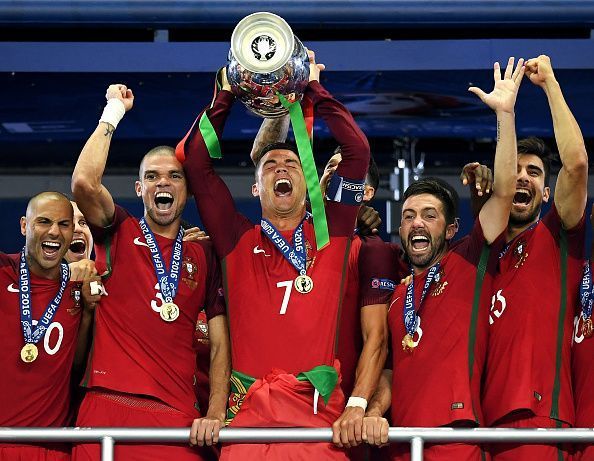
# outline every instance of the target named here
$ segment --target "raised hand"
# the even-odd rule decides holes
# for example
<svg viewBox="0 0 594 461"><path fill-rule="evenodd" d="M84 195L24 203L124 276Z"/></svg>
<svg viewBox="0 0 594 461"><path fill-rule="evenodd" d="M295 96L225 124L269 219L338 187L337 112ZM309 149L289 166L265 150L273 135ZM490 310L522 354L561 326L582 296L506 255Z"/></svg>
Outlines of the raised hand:
<svg viewBox="0 0 594 461"><path fill-rule="evenodd" d="M543 88L546 83L555 79L550 59L547 55L541 55L536 58L532 58L526 61L525 66L525 74L532 83Z"/></svg>
<svg viewBox="0 0 594 461"><path fill-rule="evenodd" d="M134 96L131 89L127 88L127 86L122 84L113 84L108 87L106 94L106 98L109 102L109 100L115 98L119 99L123 102L126 112L130 110L133 106Z"/></svg>
<svg viewBox="0 0 594 461"><path fill-rule="evenodd" d="M474 184L475 191L479 196L483 196L483 194L488 194L492 191L493 179L492 171L488 167L477 162L473 162L465 165L461 171L460 178L463 185L469 185Z"/></svg>
<svg viewBox="0 0 594 461"><path fill-rule="evenodd" d="M316 63L315 58L315 52L311 50L307 50L310 62L310 70L309 81L319 81L320 72L326 69L324 64Z"/></svg>
<svg viewBox="0 0 594 461"><path fill-rule="evenodd" d="M487 105L496 112L504 112L513 113L517 94L519 88L525 71L524 60L520 58L514 70L514 57L510 57L503 77L501 75L500 65L497 61L494 65L494 88L490 93L486 93L481 89L477 87L469 87L468 91L475 94Z"/></svg>

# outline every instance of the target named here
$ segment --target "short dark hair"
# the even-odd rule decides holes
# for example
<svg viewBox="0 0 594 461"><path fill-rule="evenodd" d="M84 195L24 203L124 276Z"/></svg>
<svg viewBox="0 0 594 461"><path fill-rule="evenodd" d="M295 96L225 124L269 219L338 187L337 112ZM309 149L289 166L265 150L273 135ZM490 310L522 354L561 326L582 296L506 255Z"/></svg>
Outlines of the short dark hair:
<svg viewBox="0 0 594 461"><path fill-rule="evenodd" d="M257 168L261 160L265 154L273 150L288 150L293 152L299 157L298 149L295 144L287 142L274 142L263 147L257 155L253 157L253 162L256 168Z"/></svg>
<svg viewBox="0 0 594 461"><path fill-rule="evenodd" d="M145 154L141 160L139 168L139 179L142 180L144 165L145 160L150 157L158 155L169 156L175 157L175 150L172 146L161 145L155 147L151 149Z"/></svg>
<svg viewBox="0 0 594 461"><path fill-rule="evenodd" d="M377 192L379 185L379 180L380 180L378 167L373 157L374 156L370 156L368 171L366 177L365 182Z"/></svg>
<svg viewBox="0 0 594 461"><path fill-rule="evenodd" d="M551 150L542 139L535 137L530 137L519 140L517 144L517 154L531 154L540 158L543 163L544 169L544 180L545 186L549 187L551 165L552 161L555 157Z"/></svg>
<svg viewBox="0 0 594 461"><path fill-rule="evenodd" d="M430 194L441 200L444 210L447 225L454 223L457 216L459 197L455 189L448 183L440 178L432 177L428 177L419 180L411 184L406 190L403 197L405 201L408 197L424 194Z"/></svg>

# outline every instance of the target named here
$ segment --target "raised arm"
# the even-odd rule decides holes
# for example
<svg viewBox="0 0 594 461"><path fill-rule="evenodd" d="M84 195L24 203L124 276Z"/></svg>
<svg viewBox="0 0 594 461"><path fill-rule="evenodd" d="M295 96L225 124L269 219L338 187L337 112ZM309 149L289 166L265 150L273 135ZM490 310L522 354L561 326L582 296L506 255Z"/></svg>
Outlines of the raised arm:
<svg viewBox="0 0 594 461"><path fill-rule="evenodd" d="M112 137L118 123L126 112L132 108L134 99L133 92L124 85L115 84L109 86L106 93L107 103L106 107L96 129L87 141L80 154L73 172L71 186L74 199L88 222L96 227L105 227L111 224L115 211L114 201L106 187L101 183L106 164Z"/></svg>
<svg viewBox="0 0 594 461"><path fill-rule="evenodd" d="M222 72L223 80L222 90L217 93L211 105L200 114L184 138L178 144L176 148L177 158L183 163L189 188L195 199L199 213L207 231L211 238L218 256L222 259L231 251L239 236L239 222L245 220L237 211L229 189L214 169L212 161L200 127L200 120L205 113L217 137L221 140L224 125L233 103L234 98L224 72Z"/></svg>
<svg viewBox="0 0 594 461"><path fill-rule="evenodd" d="M250 156L252 160L258 155L263 148L270 144L278 142L285 142L288 133L290 122L290 118L288 114L278 118L265 118L262 122L253 144Z"/></svg>
<svg viewBox="0 0 594 461"><path fill-rule="evenodd" d="M313 103L316 115L321 116L335 139L341 147L342 160L336 170L338 175L351 179L364 180L369 163L370 149L368 141L365 135L358 126L349 111L326 90L319 82L320 71L324 69L324 65L315 63L315 54L309 49L310 61L310 82L305 93L305 97L310 98Z"/></svg>
<svg viewBox="0 0 594 461"><path fill-rule="evenodd" d="M514 108L518 90L524 74L523 59L519 59L517 65L514 70L514 58L510 57L502 79L499 63L494 64L494 89L488 94L476 87L470 87L469 90L481 98L484 103L495 111L497 119L497 143L494 164L494 176L493 191L491 196L479 212L479 218L486 242L491 243L506 229L516 188L517 166L517 152Z"/></svg>
<svg viewBox="0 0 594 461"><path fill-rule="evenodd" d="M582 217L585 209L587 197L588 159L583 137L579 126L565 100L559 84L554 75L549 56L541 55L536 58L530 59L526 62L526 74L532 83L542 88L547 97L552 117L555 137L556 142L562 164L556 183L554 198L555 205L564 227L568 230L578 224Z"/></svg>

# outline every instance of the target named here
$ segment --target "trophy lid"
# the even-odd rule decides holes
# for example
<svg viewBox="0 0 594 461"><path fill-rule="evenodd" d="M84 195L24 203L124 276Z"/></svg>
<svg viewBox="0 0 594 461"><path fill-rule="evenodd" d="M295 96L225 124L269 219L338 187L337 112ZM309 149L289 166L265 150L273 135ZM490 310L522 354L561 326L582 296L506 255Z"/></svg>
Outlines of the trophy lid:
<svg viewBox="0 0 594 461"><path fill-rule="evenodd" d="M270 12L257 12L243 18L234 29L231 39L231 52L239 64L250 72L259 73L269 73L280 69L290 58L294 49L294 36L290 27L284 19Z"/></svg>

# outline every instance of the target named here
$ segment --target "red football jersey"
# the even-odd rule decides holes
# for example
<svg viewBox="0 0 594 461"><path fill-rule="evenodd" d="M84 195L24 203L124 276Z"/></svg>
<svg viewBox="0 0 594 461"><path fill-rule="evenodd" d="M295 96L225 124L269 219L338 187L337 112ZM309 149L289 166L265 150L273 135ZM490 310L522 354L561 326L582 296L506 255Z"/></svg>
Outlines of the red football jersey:
<svg viewBox="0 0 594 461"><path fill-rule="evenodd" d="M338 320L348 261L348 249L354 226L358 207L336 202L327 202L326 209L331 243L321 251L317 250L311 219L304 221L303 230L307 251L307 275L313 279L313 290L306 294L298 292L294 285L298 272L262 232L260 225L255 225L236 211L234 203L227 187L214 171L206 146L196 123L178 146L178 150L186 159L184 166L190 187L195 197L200 214L222 262L224 284L229 315L233 369L255 377L263 377L275 368L290 373L299 373L320 365L332 365L335 353ZM318 82L309 82L305 97L312 101L316 114L322 117L342 149L342 159L336 174L355 181L363 181L369 160L369 146L366 139L346 109L329 94ZM209 119L219 138L233 101L233 94L220 90L208 112ZM292 244L293 236L291 232L281 232L288 243Z"/></svg>
<svg viewBox="0 0 594 461"><path fill-rule="evenodd" d="M535 415L557 419L570 424L574 424L574 412L572 396L570 355L574 313L579 305L579 284L582 276L584 236L585 227L583 219L575 228L567 231L568 253L566 280L566 295L564 313L561 308L561 290L560 243L561 222L554 204L538 224L522 233L513 240L499 263L497 276L494 282L489 321L490 331L484 393L482 402L486 420L489 425L516 409L530 409Z"/></svg>
<svg viewBox="0 0 594 461"><path fill-rule="evenodd" d="M349 260L349 269L339 328L339 339L337 356L341 363L342 381L341 386L346 396L351 395L354 386L357 365L363 346L363 341L361 327L361 307L377 304L388 304L395 287L407 273L408 269L402 258L402 250L398 245L384 242L379 236L369 236L365 237L355 236L350 249Z"/></svg>
<svg viewBox="0 0 594 461"><path fill-rule="evenodd" d="M572 371L575 411L575 427L594 427L594 396L592 391L594 388L594 368L593 364L594 356L594 337L587 338L583 335L582 328L583 319L581 317L581 309L575 313L574 322L574 330L572 344Z"/></svg>
<svg viewBox="0 0 594 461"><path fill-rule="evenodd" d="M0 252L0 315L3 327L0 337L0 369L5 377L0 382L0 426L34 426L39 427L64 426L68 424L70 400L70 382L71 372L81 314L80 284L69 282L66 286L63 297L50 325L43 336L37 344L39 355L35 361L26 363L21 360L20 352L25 343L20 321L19 272L19 255L7 255ZM35 324L41 318L48 304L56 296L61 282L39 278L30 272L32 318Z"/></svg>
<svg viewBox="0 0 594 461"><path fill-rule="evenodd" d="M393 368L392 401L391 410L392 424L396 426L441 426L464 420L481 424L480 393L481 376L484 365L487 331L488 304L492 280L495 270L495 262L492 255L501 245L502 237L489 247L485 242L480 222L477 218L471 233L450 249L442 259L438 273L438 279L433 281L422 304L419 305L428 270L414 277L416 311L419 318L419 327L413 338L416 345L413 352L404 351L401 342L406 333L403 317L403 309L406 296L406 286L398 285L391 300L388 318L392 338ZM486 270L480 291L480 301L475 305L474 301L477 278L477 267L481 258L486 266Z"/></svg>
<svg viewBox="0 0 594 461"><path fill-rule="evenodd" d="M194 336L199 311L204 307L209 318L225 313L220 289L220 275L216 258L207 241L183 242L182 265L177 293L174 299L180 310L178 319L170 323L162 320L159 313L163 300L157 282L152 259L137 218L133 217L120 207L116 207L114 223L107 229L94 229L97 271L110 270L103 282L108 295L102 297L100 305L96 308L94 339L83 384L89 387L101 387L115 391L152 396L189 415L197 415L193 382L196 362ZM163 259L169 270L174 240L155 234Z"/></svg>

